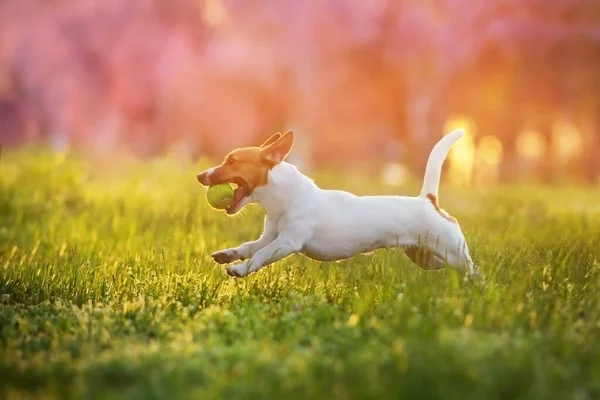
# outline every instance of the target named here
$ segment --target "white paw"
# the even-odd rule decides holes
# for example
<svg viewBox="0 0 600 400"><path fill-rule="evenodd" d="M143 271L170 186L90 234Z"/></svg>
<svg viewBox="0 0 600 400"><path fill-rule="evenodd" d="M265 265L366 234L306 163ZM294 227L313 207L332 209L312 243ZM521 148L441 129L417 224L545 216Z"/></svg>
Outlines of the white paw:
<svg viewBox="0 0 600 400"><path fill-rule="evenodd" d="M244 258L234 249L229 249L216 252L211 255L214 261L220 264L225 264L233 262L238 260L242 260Z"/></svg>
<svg viewBox="0 0 600 400"><path fill-rule="evenodd" d="M251 272L249 266L250 265L246 262L242 262L242 263L226 268L226 271L229 276L234 277L242 278L249 274Z"/></svg>

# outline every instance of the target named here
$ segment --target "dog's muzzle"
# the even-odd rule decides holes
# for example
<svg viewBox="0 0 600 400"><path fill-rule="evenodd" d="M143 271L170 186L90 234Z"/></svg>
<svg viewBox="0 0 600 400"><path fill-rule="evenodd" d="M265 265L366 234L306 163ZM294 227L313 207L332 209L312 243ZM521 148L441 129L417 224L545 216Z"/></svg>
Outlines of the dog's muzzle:
<svg viewBox="0 0 600 400"><path fill-rule="evenodd" d="M207 172L202 172L204 173L200 173L197 177L198 182L199 180L199 183L205 186L210 186L210 174Z"/></svg>

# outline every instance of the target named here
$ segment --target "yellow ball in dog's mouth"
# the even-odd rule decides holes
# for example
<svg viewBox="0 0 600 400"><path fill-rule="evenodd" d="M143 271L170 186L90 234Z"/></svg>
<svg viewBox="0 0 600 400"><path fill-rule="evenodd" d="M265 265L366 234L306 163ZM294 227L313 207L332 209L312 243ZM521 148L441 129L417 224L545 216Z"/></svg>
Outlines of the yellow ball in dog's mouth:
<svg viewBox="0 0 600 400"><path fill-rule="evenodd" d="M213 185L208 188L206 195L208 202L213 208L223 210L230 206L233 200L234 196L234 189L232 185L228 183Z"/></svg>

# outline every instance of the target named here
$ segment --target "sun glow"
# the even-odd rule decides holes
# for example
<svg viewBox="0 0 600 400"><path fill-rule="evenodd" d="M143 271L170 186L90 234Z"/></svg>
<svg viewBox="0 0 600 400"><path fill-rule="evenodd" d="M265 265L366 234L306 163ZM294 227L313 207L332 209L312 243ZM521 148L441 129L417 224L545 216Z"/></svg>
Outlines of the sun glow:
<svg viewBox="0 0 600 400"><path fill-rule="evenodd" d="M547 150L544 141L543 136L539 132L535 131L525 131L519 135L516 145L518 155L522 158L531 161L535 161L539 159Z"/></svg>
<svg viewBox="0 0 600 400"><path fill-rule="evenodd" d="M450 152L448 157L449 161L448 174L449 179L454 185L461 186L468 186L472 183L474 172L475 154L475 150L474 136L476 128L475 124L468 118L462 116L458 116L448 120L444 127L444 132L448 133L456 129L461 128L465 130L465 136L454 145Z"/></svg>
<svg viewBox="0 0 600 400"><path fill-rule="evenodd" d="M227 12L223 3L222 0L206 0L204 5L203 16L204 22L208 25L213 27L221 25L225 23L227 19Z"/></svg>
<svg viewBox="0 0 600 400"><path fill-rule="evenodd" d="M478 144L476 152L476 168L475 179L476 183L488 183L497 181L499 173L499 169L503 154L503 146L501 141L496 136L488 135L481 138Z"/></svg>
<svg viewBox="0 0 600 400"><path fill-rule="evenodd" d="M565 159L577 157L583 151L583 139L582 135L576 127L570 123L564 121L560 121L554 125L552 134L554 151L561 158Z"/></svg>
<svg viewBox="0 0 600 400"><path fill-rule="evenodd" d="M387 163L383 168L381 174L381 179L384 184L390 186L400 186L406 183L409 175L408 168L402 164L396 163Z"/></svg>

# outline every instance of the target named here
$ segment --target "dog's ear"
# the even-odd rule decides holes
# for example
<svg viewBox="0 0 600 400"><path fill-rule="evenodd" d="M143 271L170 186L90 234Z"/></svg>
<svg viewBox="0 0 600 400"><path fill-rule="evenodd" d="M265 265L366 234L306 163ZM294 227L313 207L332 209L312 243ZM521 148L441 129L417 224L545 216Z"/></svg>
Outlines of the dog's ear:
<svg viewBox="0 0 600 400"><path fill-rule="evenodd" d="M283 161L287 157L291 150L293 145L294 139L294 135L293 131L289 131L284 134L277 140L269 145L265 147L261 150L263 158L274 164L277 164Z"/></svg>
<svg viewBox="0 0 600 400"><path fill-rule="evenodd" d="M280 139L282 136L283 135L279 132L278 132L274 134L262 144L261 143L260 148L263 148L268 146Z"/></svg>

